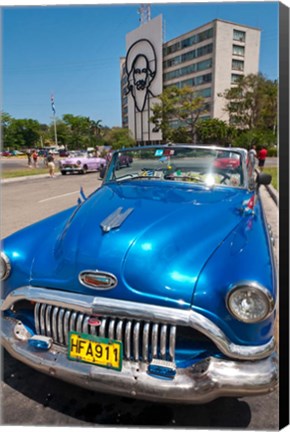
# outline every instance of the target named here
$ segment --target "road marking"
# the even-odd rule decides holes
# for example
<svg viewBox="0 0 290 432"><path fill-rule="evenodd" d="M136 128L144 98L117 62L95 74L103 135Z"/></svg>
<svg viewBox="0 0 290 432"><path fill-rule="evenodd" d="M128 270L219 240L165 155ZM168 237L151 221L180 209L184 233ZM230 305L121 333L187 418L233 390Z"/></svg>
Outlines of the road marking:
<svg viewBox="0 0 290 432"><path fill-rule="evenodd" d="M79 193L79 189L78 191L73 192L60 195L52 197L42 200L38 201L38 203L42 203L48 201L60 198L71 195L78 193Z"/></svg>

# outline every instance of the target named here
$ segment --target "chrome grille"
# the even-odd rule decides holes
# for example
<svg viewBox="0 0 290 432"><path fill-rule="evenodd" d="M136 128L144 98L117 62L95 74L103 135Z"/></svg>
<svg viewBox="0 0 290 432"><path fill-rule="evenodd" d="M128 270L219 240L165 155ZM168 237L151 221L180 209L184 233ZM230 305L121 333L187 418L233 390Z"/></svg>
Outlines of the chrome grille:
<svg viewBox="0 0 290 432"><path fill-rule="evenodd" d="M175 355L176 333L176 326L168 324L151 322L117 317L101 316L97 316L101 323L99 327L89 325L90 315L68 309L41 303L36 303L34 311L35 324L37 334L49 336L53 338L54 343L64 346L68 346L68 336L70 331L74 331L122 341L123 345L124 357L127 360L142 361L147 362L154 358L174 361Z"/></svg>

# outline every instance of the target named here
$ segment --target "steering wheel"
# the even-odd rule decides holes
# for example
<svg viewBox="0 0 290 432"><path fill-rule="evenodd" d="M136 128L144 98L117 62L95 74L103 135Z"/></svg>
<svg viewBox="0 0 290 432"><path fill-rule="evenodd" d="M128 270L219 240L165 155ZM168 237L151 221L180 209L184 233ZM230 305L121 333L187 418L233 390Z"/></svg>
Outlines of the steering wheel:
<svg viewBox="0 0 290 432"><path fill-rule="evenodd" d="M219 168L215 168L211 171L214 173L216 173L222 176L222 181L221 179L220 184L223 184L226 180L230 180L231 176L229 175L221 169ZM203 175L209 172L207 171L203 171L198 174Z"/></svg>

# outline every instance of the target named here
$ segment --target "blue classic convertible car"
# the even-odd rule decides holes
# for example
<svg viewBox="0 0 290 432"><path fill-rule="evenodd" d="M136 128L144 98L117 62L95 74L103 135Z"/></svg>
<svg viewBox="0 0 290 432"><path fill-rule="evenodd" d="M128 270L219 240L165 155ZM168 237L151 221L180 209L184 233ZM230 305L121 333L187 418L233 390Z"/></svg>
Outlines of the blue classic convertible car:
<svg viewBox="0 0 290 432"><path fill-rule="evenodd" d="M222 396L238 397L264 394L274 390L278 380L277 356L275 342L276 280L271 237L260 200L259 187L270 183L271 177L265 173L249 178L246 153L243 149L228 149L210 146L162 145L141 147L115 152L105 171L100 174L103 180L101 187L87 198L83 193L75 206L15 233L2 241L1 264L2 291L1 310L2 315L1 328L3 346L14 357L41 372L92 390L154 401L189 403L205 403ZM239 163L216 166L221 153L225 158L227 152ZM132 161L128 167L118 170L118 158L128 155Z"/></svg>

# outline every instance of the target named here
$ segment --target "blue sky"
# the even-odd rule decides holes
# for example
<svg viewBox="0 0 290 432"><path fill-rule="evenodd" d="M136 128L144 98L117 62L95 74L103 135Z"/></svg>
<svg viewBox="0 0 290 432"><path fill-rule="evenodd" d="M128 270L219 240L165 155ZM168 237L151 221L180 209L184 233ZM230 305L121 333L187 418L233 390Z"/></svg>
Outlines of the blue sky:
<svg viewBox="0 0 290 432"><path fill-rule="evenodd" d="M125 35L139 26L138 3L135 4L89 5L2 7L2 110L17 118L31 118L47 124L53 122L49 96L54 93L57 118L64 114L88 116L93 120L102 120L102 126L121 126L120 79L119 59L126 54L125 47ZM212 2L194 3L151 3L151 19L161 14L165 23L165 37L166 41L217 18L261 28L260 72L270 79L278 79L278 2Z"/></svg>

